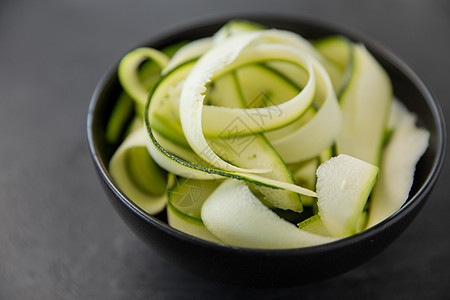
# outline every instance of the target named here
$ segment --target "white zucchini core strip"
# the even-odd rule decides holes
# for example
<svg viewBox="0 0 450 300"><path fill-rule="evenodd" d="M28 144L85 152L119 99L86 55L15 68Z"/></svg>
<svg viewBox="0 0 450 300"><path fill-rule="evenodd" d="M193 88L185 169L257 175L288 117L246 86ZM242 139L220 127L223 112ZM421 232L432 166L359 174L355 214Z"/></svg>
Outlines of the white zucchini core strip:
<svg viewBox="0 0 450 300"><path fill-rule="evenodd" d="M336 239L307 232L299 229L294 225L286 221L274 213L267 207L253 194L245 183L236 180L228 179L221 184L209 197L202 206L201 213L201 217L207 229L220 240L230 245L251 248L278 249L304 247L332 242Z"/></svg>
<svg viewBox="0 0 450 300"><path fill-rule="evenodd" d="M187 140L193 150L201 157L209 163L221 169L238 172L246 172L261 173L265 170L256 170L242 169L228 163L215 154L206 141L203 130L208 130L209 135L220 135L232 121L238 119L245 124L251 133L260 132L277 128L292 122L300 117L307 109L311 105L316 88L315 77L312 67L312 57L307 56L297 49L287 45L275 45L265 44L246 49L251 43L264 38L271 38L276 40L277 36L276 31L265 31L247 32L235 35L216 46L202 56L195 65L186 80L181 93L180 102L180 120ZM241 52L243 53L241 60L247 63L271 59L277 60L282 59L290 61L303 67L309 71L309 81L301 92L295 97L278 106L281 113L261 122L256 121L252 115L271 115L271 107L248 109L229 109L211 106L205 115L209 119L205 119L206 126L202 129L202 118L203 102L206 90L206 85L217 72L223 69L228 72L226 66L236 60Z"/></svg>
<svg viewBox="0 0 450 300"><path fill-rule="evenodd" d="M374 188L370 202L368 227L375 225L391 215L401 208L407 199L413 182L416 165L428 146L429 132L425 129L416 127L416 116L407 110L405 106L397 100L395 100L392 107L391 120L393 124L393 132L383 152L381 163L379 179Z"/></svg>

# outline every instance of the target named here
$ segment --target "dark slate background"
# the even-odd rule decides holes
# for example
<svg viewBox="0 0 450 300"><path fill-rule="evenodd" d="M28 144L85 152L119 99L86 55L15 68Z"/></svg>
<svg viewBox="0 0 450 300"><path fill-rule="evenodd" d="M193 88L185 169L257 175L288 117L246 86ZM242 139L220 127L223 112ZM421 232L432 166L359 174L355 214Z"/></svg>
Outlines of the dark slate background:
<svg viewBox="0 0 450 300"><path fill-rule="evenodd" d="M298 288L275 290L245 289L211 281L189 273L161 257L146 246L128 229L109 204L96 176L87 147L85 123L90 96L102 74L126 52L152 35L180 23L223 14L257 12L312 17L356 29L380 42L403 59L418 73L441 103L444 114L450 115L449 55L450 51L450 2L445 0L345 1L244 1L240 0L212 1L76 0L32 1L0 0L0 282L0 299L272 299L277 298L312 299L357 297L361 299L442 299L450 297L450 205L447 180L450 166L446 165L431 198L413 224L385 251L364 265L334 279Z"/></svg>

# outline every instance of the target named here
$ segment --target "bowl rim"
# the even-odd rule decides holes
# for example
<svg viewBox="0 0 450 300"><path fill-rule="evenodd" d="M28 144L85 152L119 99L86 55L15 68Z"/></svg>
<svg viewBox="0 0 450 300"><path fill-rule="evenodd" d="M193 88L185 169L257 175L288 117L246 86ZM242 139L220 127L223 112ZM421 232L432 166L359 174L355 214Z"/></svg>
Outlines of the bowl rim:
<svg viewBox="0 0 450 300"><path fill-rule="evenodd" d="M97 84L90 100L87 117L87 137L89 149L96 168L102 179L120 201L142 220L155 226L160 230L185 242L198 244L220 251L230 251L242 254L268 254L276 256L295 255L325 252L369 239L389 227L391 223L398 221L407 215L426 199L427 195L436 183L443 165L446 147L446 130L444 118L440 105L420 77L402 60L391 51L368 35L346 26L314 18L287 14L221 14L178 23L160 31L132 49L142 46L146 46L154 44L176 35L181 35L196 30L200 30L206 26L220 26L232 19L243 19L263 23L282 23L303 26L307 26L341 34L355 41L361 42L371 51L382 57L391 65L402 73L421 93L431 113L436 130L436 152L431 169L423 183L414 195L409 197L407 202L396 212L381 222L361 232L351 236L339 239L330 243L306 247L282 249L265 249L241 247L217 243L201 239L178 230L144 211L125 195L120 190L114 183L106 167L102 162L98 148L93 135L94 116L99 98L106 84L117 72L118 61L105 73Z"/></svg>

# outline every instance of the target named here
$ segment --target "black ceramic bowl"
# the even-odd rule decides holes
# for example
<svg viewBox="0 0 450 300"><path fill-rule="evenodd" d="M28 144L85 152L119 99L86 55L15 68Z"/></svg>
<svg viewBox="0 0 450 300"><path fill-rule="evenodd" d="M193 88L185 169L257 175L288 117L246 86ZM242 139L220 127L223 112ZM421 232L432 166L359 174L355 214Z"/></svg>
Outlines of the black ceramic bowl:
<svg viewBox="0 0 450 300"><path fill-rule="evenodd" d="M430 145L417 166L414 183L407 203L394 215L375 226L361 233L329 244L306 248L279 250L268 250L241 248L217 244L190 236L170 227L165 221L164 213L157 216L148 215L123 194L113 182L106 167L114 149L105 141L105 124L120 90L115 67L101 80L96 89L89 108L87 127L89 145L95 166L105 189L114 207L123 219L142 240L162 255L183 267L208 278L248 286L273 287L295 286L332 277L352 269L376 255L391 243L410 223L420 210L429 196L438 176L443 160L445 149L445 130L443 117L438 105L422 82L403 62L374 42L362 36L329 25L308 20L266 17L248 18L271 27L294 31L310 39L314 39L334 34L342 34L356 41L363 42L389 74L393 82L395 95L406 103L409 109L417 113L420 125L426 127L431 133ZM146 45L151 47L160 48L181 40L191 40L211 35L226 22L229 18L196 24L167 33L149 41Z"/></svg>

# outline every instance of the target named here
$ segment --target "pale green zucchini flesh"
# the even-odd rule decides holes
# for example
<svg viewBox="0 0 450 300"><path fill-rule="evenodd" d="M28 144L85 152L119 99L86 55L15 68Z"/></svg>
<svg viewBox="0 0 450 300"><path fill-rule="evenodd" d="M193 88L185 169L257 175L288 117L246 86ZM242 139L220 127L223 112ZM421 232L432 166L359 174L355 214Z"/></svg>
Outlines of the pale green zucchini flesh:
<svg viewBox="0 0 450 300"><path fill-rule="evenodd" d="M223 182L210 196L203 205L201 211L201 217L206 227L212 233L222 241L231 245L250 248L264 248L269 249L294 248L317 245L334 241L335 238L322 236L298 229L295 225L285 221L260 202L243 182L229 179Z"/></svg>
<svg viewBox="0 0 450 300"><path fill-rule="evenodd" d="M204 202L209 196L219 185L221 181L209 181L181 178L177 178L175 184L168 192L167 216L169 225L181 231L196 237L212 241L219 242L219 240L208 231L201 220L201 208Z"/></svg>
<svg viewBox="0 0 450 300"><path fill-rule="evenodd" d="M358 222L363 211L368 198L377 177L378 171L377 167L363 161L347 155L342 154L332 158L319 166L317 170L317 186L319 215L323 223L332 236L339 237L345 237L357 233L358 227Z"/></svg>
<svg viewBox="0 0 450 300"><path fill-rule="evenodd" d="M129 135L120 146L114 154L109 163L109 171L113 180L122 191L135 203L145 211L150 214L156 214L160 212L165 208L167 201L166 186L167 188L167 172L155 164L152 158L146 150L144 134L146 136L144 128L140 128Z"/></svg>
<svg viewBox="0 0 450 300"><path fill-rule="evenodd" d="M400 209L407 199L413 182L415 169L416 165L428 146L430 134L427 130L417 127L416 122L416 116L412 113L408 111L406 107L397 100L393 102L391 120L393 134L392 133L386 146L383 151L381 162L379 179L376 184L370 201L368 221L367 227L375 225L388 217Z"/></svg>

